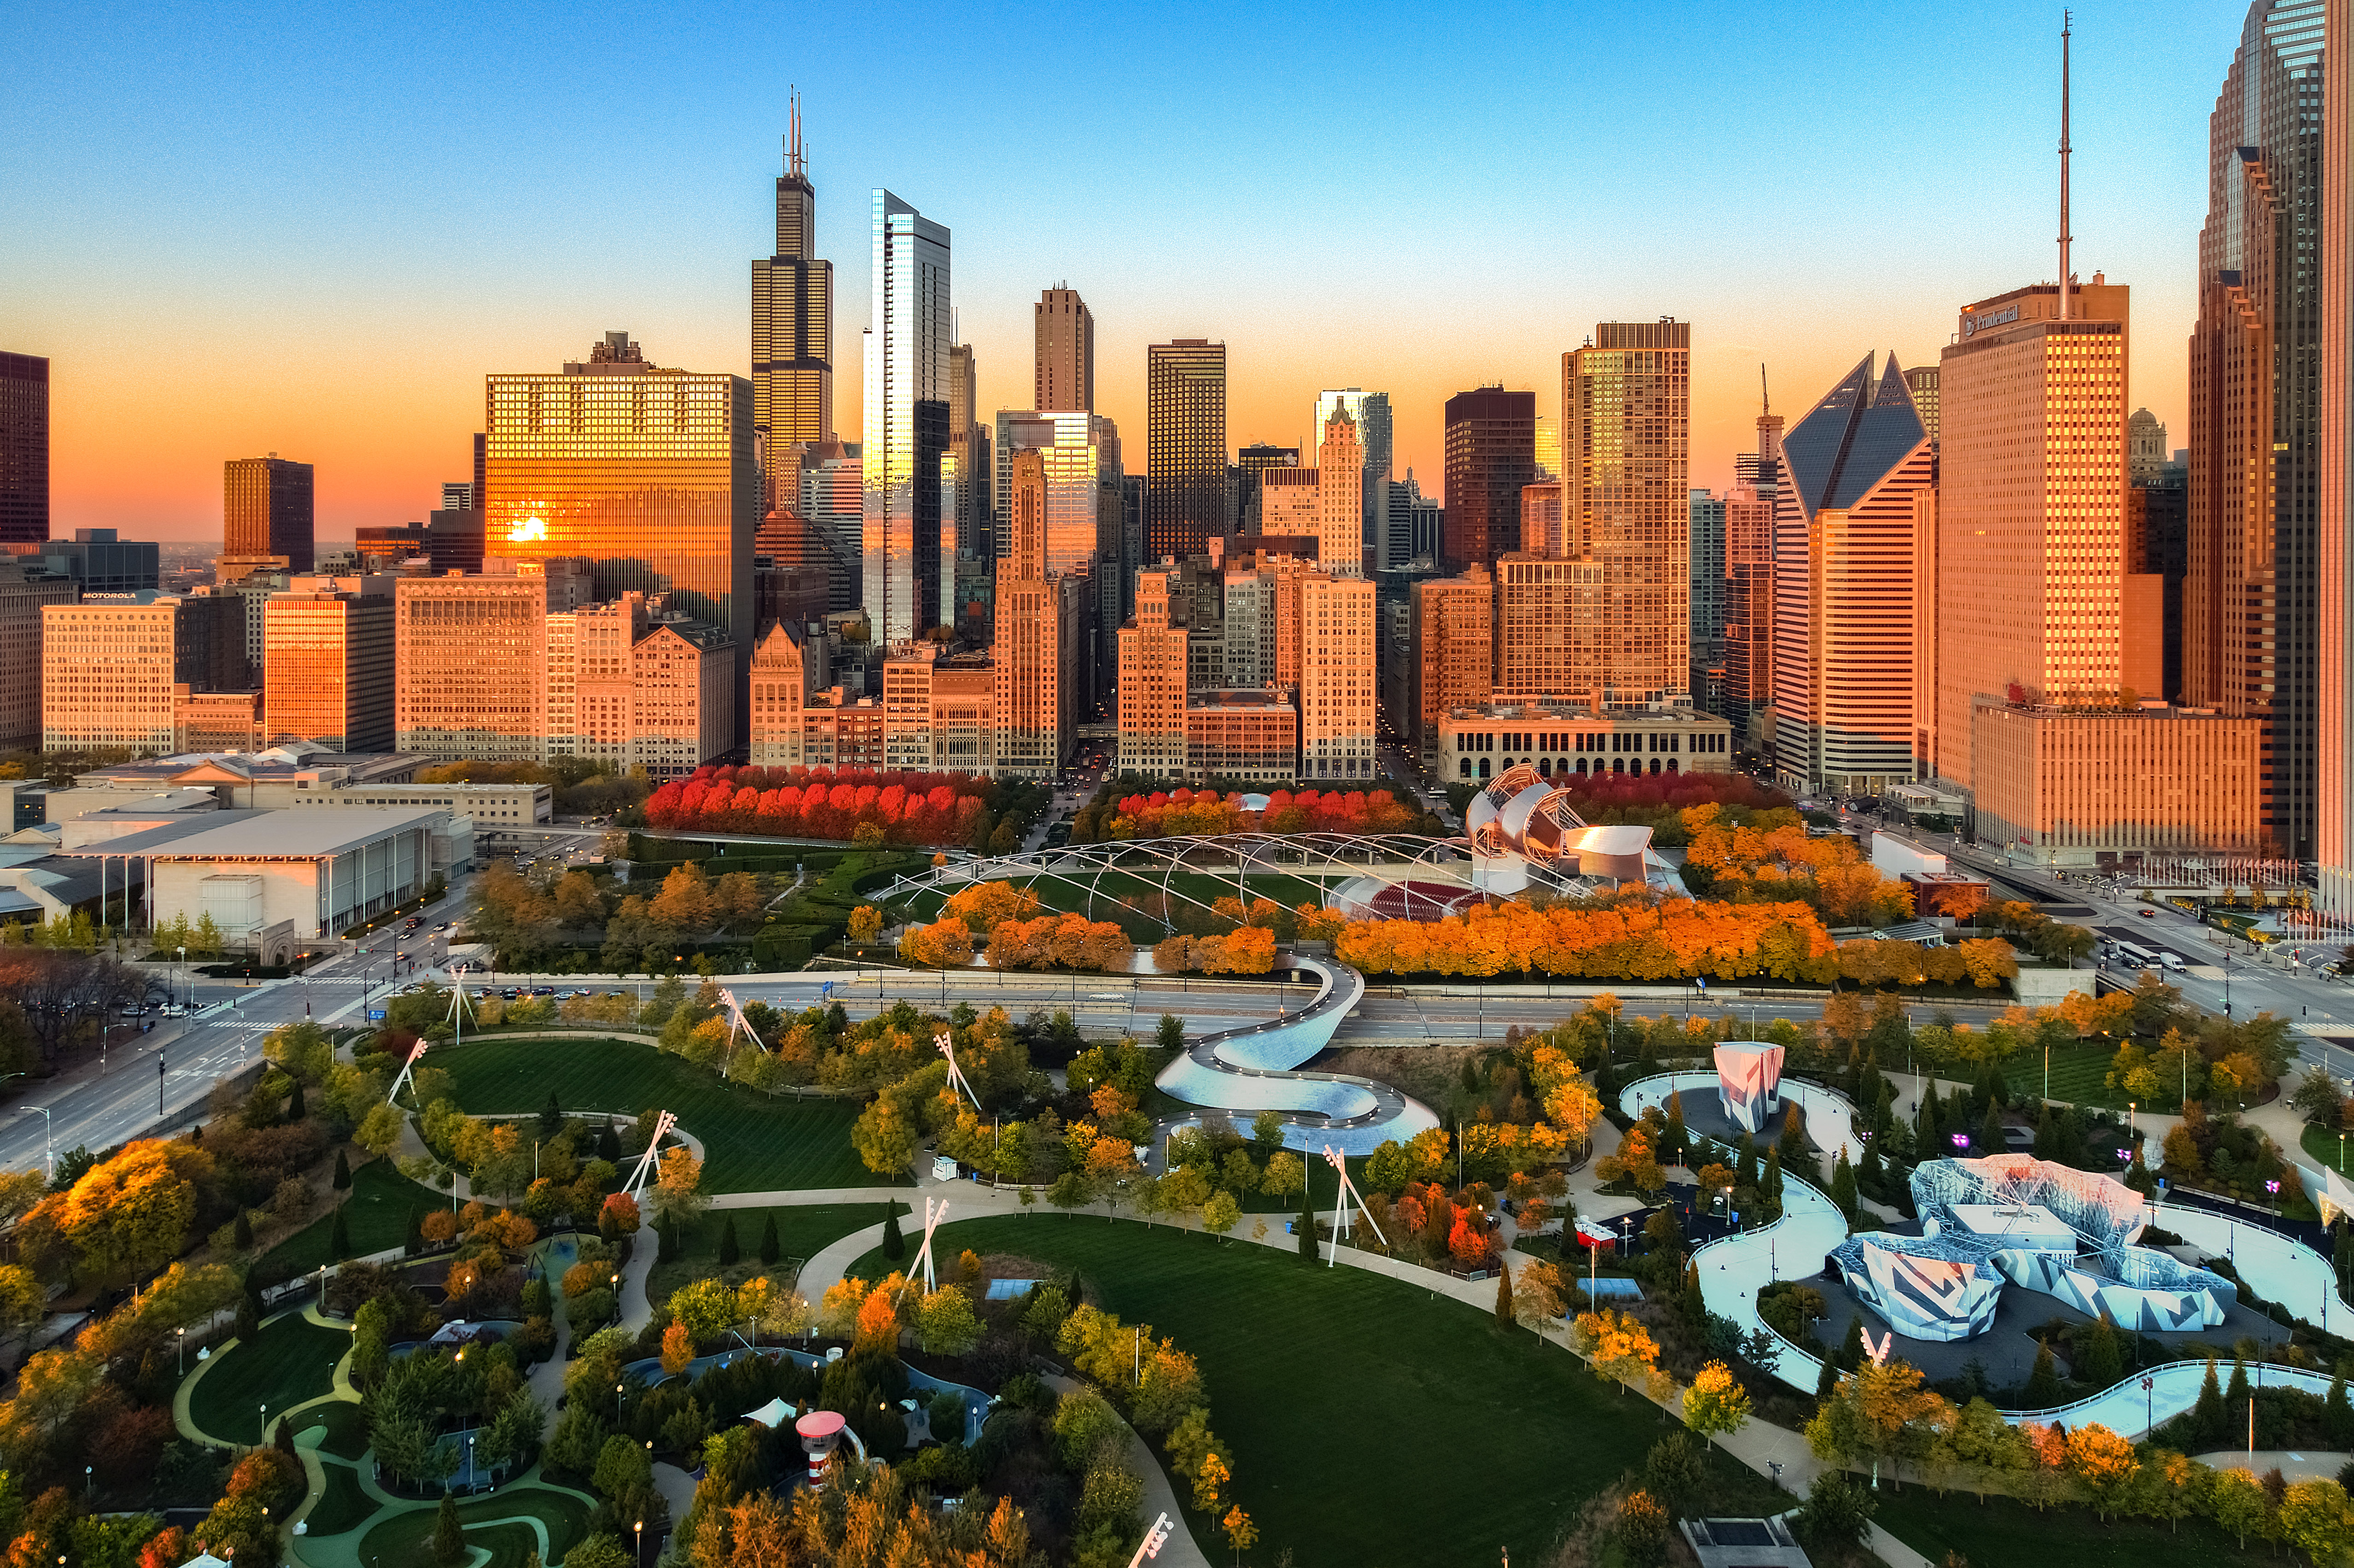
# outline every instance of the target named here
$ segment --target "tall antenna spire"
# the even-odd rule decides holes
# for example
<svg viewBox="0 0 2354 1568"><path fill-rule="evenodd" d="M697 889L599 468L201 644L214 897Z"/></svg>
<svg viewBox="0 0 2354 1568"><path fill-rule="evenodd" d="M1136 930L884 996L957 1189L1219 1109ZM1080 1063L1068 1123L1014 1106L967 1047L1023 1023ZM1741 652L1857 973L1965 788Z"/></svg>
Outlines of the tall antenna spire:
<svg viewBox="0 0 2354 1568"><path fill-rule="evenodd" d="M2069 217L2071 146L2069 134L2071 14L2063 9L2062 125L2059 149L2061 178L2060 188L2059 279L2061 319L2067 320L2072 315L2070 255L2072 238Z"/></svg>
<svg viewBox="0 0 2354 1568"><path fill-rule="evenodd" d="M805 154L802 142L801 116L797 90L792 92L790 103L790 127L788 162L788 174L793 177L805 179Z"/></svg>
<svg viewBox="0 0 2354 1568"><path fill-rule="evenodd" d="M1762 361L1760 366L1762 414L1770 416L1770 392L1767 386L1766 366Z"/></svg>

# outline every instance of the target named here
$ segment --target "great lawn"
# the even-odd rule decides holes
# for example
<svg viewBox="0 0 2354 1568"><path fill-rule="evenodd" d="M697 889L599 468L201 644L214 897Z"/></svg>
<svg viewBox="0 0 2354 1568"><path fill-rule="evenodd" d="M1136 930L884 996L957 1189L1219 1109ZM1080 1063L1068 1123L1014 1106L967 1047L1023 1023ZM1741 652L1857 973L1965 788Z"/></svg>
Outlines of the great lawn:
<svg viewBox="0 0 2354 1568"><path fill-rule="evenodd" d="M589 1036L499 1038L434 1049L425 1062L451 1074L460 1107L472 1116L513 1117L538 1112L552 1091L567 1115L592 1116L669 1109L707 1151L703 1187L719 1192L881 1185L851 1149L850 1131L861 1107L855 1101L773 1097L736 1085L645 1044Z"/></svg>
<svg viewBox="0 0 2354 1568"><path fill-rule="evenodd" d="M189 1417L213 1438L245 1446L260 1442L263 1404L276 1414L331 1391L333 1368L351 1349L349 1331L312 1322L293 1309L263 1325L256 1338L218 1351L190 1394Z"/></svg>
<svg viewBox="0 0 2354 1568"><path fill-rule="evenodd" d="M1217 1432L1237 1455L1235 1497L1262 1531L1255 1560L1276 1563L1287 1548L1298 1563L1495 1563L1503 1550L1521 1562L1543 1562L1585 1499L1642 1462L1649 1447L1673 1429L1657 1406L1605 1386L1568 1352L1523 1330L1500 1330L1487 1314L1404 1282L1351 1268L1330 1269L1261 1245L1044 1210L1030 1215L953 1223L937 1233L935 1252L1013 1253L1080 1272L1088 1290L1128 1322L1143 1321L1198 1358ZM1720 1457L1712 1508L1773 1507L1766 1483ZM1187 1520L1214 1563L1231 1552L1190 1509ZM872 1252L850 1271L873 1280L891 1266Z"/></svg>
<svg viewBox="0 0 2354 1568"><path fill-rule="evenodd" d="M376 1160L353 1171L353 1185L342 1204L353 1256L363 1257L402 1245L410 1213L421 1213L448 1204L448 1196L401 1176L391 1160ZM331 1246L334 1214L332 1210L275 1245L261 1262L266 1277L288 1277L314 1270L323 1264L338 1262Z"/></svg>

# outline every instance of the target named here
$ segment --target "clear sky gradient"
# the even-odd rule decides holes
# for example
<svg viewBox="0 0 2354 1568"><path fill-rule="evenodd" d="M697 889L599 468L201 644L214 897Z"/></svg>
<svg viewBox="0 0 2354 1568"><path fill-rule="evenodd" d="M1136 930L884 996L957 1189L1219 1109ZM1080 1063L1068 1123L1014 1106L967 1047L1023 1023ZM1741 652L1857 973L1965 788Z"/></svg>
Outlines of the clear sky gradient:
<svg viewBox="0 0 2354 1568"><path fill-rule="evenodd" d="M1560 356L1605 319L1693 323L1692 482L1722 485L1753 433L1759 361L1794 419L1868 349L1933 363L1961 303L2055 274L2059 6L1825 3L1811 6L1603 5L582 7L19 6L11 17L0 201L0 347L52 358L54 532L95 524L160 538L218 538L223 458L272 451L315 463L321 536L423 517L443 480L467 477L486 372L553 369L609 328L628 328L659 364L749 373L748 260L768 252L789 85L803 92L822 253L836 264L836 424L857 440L871 188L884 185L953 230L953 291L987 409L1029 405L1032 305L1041 286L1068 281L1096 316L1099 410L1119 422L1131 472L1143 469L1144 344L1180 335L1229 345L1229 441L1305 442L1320 387L1385 388L1396 411L1397 468L1438 489L1445 397L1484 382L1536 389L1540 413L1558 415ZM2075 13L2075 267L2134 287L2133 398L2181 431L2210 110L2243 22L2240 5L2100 3Z"/></svg>

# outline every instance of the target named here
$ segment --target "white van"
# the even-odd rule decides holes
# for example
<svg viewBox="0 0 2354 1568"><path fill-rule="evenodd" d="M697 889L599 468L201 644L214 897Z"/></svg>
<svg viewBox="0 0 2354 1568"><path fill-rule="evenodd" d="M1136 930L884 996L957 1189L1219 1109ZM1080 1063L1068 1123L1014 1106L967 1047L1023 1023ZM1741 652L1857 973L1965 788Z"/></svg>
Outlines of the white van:
<svg viewBox="0 0 2354 1568"><path fill-rule="evenodd" d="M2179 955L2170 950L2159 952L2158 958L2161 964L2170 971L2180 972L2185 969L2185 964Z"/></svg>

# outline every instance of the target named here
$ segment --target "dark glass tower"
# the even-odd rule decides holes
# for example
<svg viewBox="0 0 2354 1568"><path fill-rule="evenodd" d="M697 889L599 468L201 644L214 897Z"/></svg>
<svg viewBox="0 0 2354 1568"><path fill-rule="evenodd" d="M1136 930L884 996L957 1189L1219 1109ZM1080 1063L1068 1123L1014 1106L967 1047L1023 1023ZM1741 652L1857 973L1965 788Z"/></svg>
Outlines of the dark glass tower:
<svg viewBox="0 0 2354 1568"><path fill-rule="evenodd" d="M48 463L49 450L48 362L45 357L0 352L0 544L46 542L49 527Z"/></svg>
<svg viewBox="0 0 2354 1568"><path fill-rule="evenodd" d="M791 109L784 174L776 180L776 254L752 261L752 372L754 430L759 440L766 488L762 510L797 507L799 464L795 446L814 447L833 436L831 312L832 287L831 262L814 258L814 187L808 179L797 100Z"/></svg>

